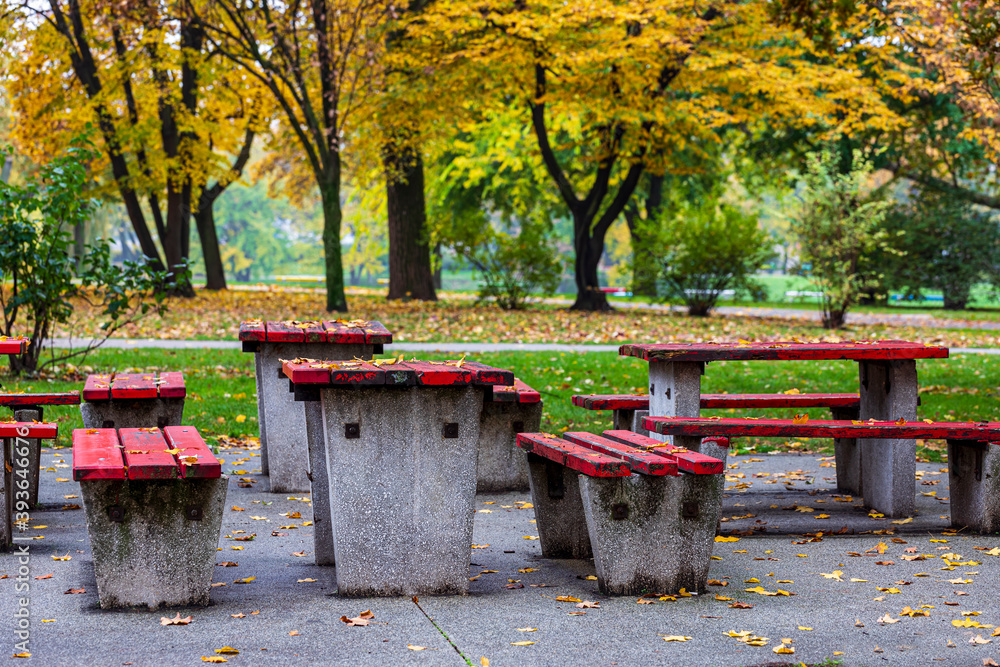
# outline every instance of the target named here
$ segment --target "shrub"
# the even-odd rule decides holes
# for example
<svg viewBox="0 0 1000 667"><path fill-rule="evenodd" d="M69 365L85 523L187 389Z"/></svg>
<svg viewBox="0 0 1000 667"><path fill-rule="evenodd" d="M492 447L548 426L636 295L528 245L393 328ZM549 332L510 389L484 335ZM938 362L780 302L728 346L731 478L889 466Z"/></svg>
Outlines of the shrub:
<svg viewBox="0 0 1000 667"><path fill-rule="evenodd" d="M983 280L998 285L1000 277L1000 227L994 217L986 212L977 210L970 204L933 190L923 190L910 200L896 207L883 223L897 249L905 255L891 259L891 286L914 298L921 298L924 289L942 290L945 309L964 309L968 304L972 287Z"/></svg>
<svg viewBox="0 0 1000 667"><path fill-rule="evenodd" d="M562 274L561 264L555 251L550 229L542 223L525 222L516 236L487 225L475 238L454 242L455 251L480 272L482 281L478 299L493 298L502 309L518 309L524 306L526 298L533 292L553 293L558 286Z"/></svg>
<svg viewBox="0 0 1000 667"><path fill-rule="evenodd" d="M671 221L663 225L661 238L665 252L662 275L666 297L685 301L690 315L705 316L714 308L722 292L729 290L745 293L756 294L762 289L753 279L754 274L770 259L770 236L758 227L756 216L744 212L738 208L710 199L700 205L683 204Z"/></svg>
<svg viewBox="0 0 1000 667"><path fill-rule="evenodd" d="M88 148L76 144L62 156L42 167L37 177L31 177L23 187L0 182L0 304L3 312L2 333L7 336L27 335L31 342L27 353L9 358L13 374L37 371L43 344L49 340L54 324L67 322L74 311L73 298L83 299L100 309L105 318L103 338L91 341L82 349L51 357L43 366L75 356L84 355L104 342L114 331L153 310L161 311L165 294L160 287L166 279L166 274L152 271L143 263L126 262L121 267L112 263L109 243L101 240L84 248L82 259L72 256L73 240L71 230L88 219L99 206L96 200L85 196L86 162L97 156ZM0 164L8 152L0 149Z"/></svg>
<svg viewBox="0 0 1000 667"><path fill-rule="evenodd" d="M881 225L892 205L885 187L872 187L872 168L856 153L849 173L839 173L837 156L825 150L809 157L805 171L800 178L799 201L790 214L790 231L799 244L801 271L822 291L823 327L833 329L843 327L848 310L862 295L877 292L882 285L882 271L868 260L880 252L891 252L888 233Z"/></svg>

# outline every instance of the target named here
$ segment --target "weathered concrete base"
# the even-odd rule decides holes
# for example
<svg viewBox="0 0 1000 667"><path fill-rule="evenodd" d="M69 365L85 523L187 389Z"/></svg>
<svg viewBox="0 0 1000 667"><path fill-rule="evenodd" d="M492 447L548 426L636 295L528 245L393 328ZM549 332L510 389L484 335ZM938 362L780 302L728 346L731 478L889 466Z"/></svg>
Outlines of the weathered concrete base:
<svg viewBox="0 0 1000 667"><path fill-rule="evenodd" d="M269 475L269 466L266 443L267 439L266 426L266 421L264 411L264 401L262 400L263 390L263 380L262 375L263 365L260 358L260 353L259 348L254 354L255 366L255 385L257 389L256 394L258 414L259 440L261 445L259 452L261 463L261 471L263 475Z"/></svg>
<svg viewBox="0 0 1000 667"><path fill-rule="evenodd" d="M682 588L692 592L705 590L722 498L721 487L717 482L723 475L701 475L661 476L633 475L621 478L580 477L580 486L590 538L593 545L599 588L605 595L637 595L647 593L673 593Z"/></svg>
<svg viewBox="0 0 1000 667"><path fill-rule="evenodd" d="M28 476L29 483L28 492L28 502L31 507L36 507L38 503L38 488L40 469L40 452L41 440L37 438L26 439L28 451ZM32 409L14 410L14 421L23 422L42 421L43 413L41 409Z"/></svg>
<svg viewBox="0 0 1000 667"><path fill-rule="evenodd" d="M613 428L616 430L628 430L642 435L649 436L649 432L642 427L642 418L649 416L649 410L613 410Z"/></svg>
<svg viewBox="0 0 1000 667"><path fill-rule="evenodd" d="M334 530L331 508L330 489L325 434L321 401L308 401L303 403L304 407L309 460L314 531L314 551L316 565L335 565Z"/></svg>
<svg viewBox="0 0 1000 667"><path fill-rule="evenodd" d="M915 440L884 439L857 439L861 457L861 486L865 505L891 517L907 517L913 514L915 490ZM861 386L859 420L874 419L878 421L915 420L918 400L916 363L912 360L859 361Z"/></svg>
<svg viewBox="0 0 1000 667"><path fill-rule="evenodd" d="M835 438L834 443L837 480L837 487L838 491L859 496L863 495L863 483L861 451L856 438ZM834 420L857 420L859 416L858 410L854 408L832 408L831 415Z"/></svg>
<svg viewBox="0 0 1000 667"><path fill-rule="evenodd" d="M112 480L81 481L81 487L101 607L105 609L144 606L153 609L162 606L208 605L229 478L224 476L214 479L116 481ZM125 519L121 522L110 521L110 507L121 507ZM198 505L202 512L202 520L188 519L188 509Z"/></svg>
<svg viewBox="0 0 1000 667"><path fill-rule="evenodd" d="M328 461L331 504L334 527L337 584L340 595L375 596L467 593L474 510L480 419L484 395L484 387L388 387L327 387L321 391ZM445 424L458 424L458 437L445 437ZM358 437L348 437L346 424L357 425ZM274 471L276 459L272 456L271 466Z"/></svg>
<svg viewBox="0 0 1000 667"><path fill-rule="evenodd" d="M951 518L952 526L967 527L982 533L1000 532L1000 446L990 444L966 441L948 441L948 448Z"/></svg>
<svg viewBox="0 0 1000 667"><path fill-rule="evenodd" d="M566 467L529 452L526 456L528 465L531 492L542 555L547 558L584 559L592 557L593 553L580 492L579 473Z"/></svg>
<svg viewBox="0 0 1000 667"><path fill-rule="evenodd" d="M271 491L277 493L290 493L305 492L310 490L308 445L305 429L305 416L303 402L294 402L294 395L289 390L289 380L281 372L281 360L308 358L319 360L342 360L357 357L369 360L373 354L374 345L348 345L321 343L279 343L261 342L255 357L257 381L258 412L261 440L261 457L269 477Z"/></svg>
<svg viewBox="0 0 1000 667"><path fill-rule="evenodd" d="M157 398L153 399L114 399L102 401L87 401L80 404L80 410L85 428L159 428L183 424L184 398Z"/></svg>
<svg viewBox="0 0 1000 667"><path fill-rule="evenodd" d="M0 519L0 553L9 552L13 544L13 499L15 491L13 487L12 460L13 439L3 438L0 442L0 511L2 515Z"/></svg>
<svg viewBox="0 0 1000 667"><path fill-rule="evenodd" d="M533 433L539 431L543 407L542 402L525 404L500 402L487 402L484 406L481 419L478 455L477 492L525 491L529 489L527 466L523 452L516 446L516 437L519 432Z"/></svg>

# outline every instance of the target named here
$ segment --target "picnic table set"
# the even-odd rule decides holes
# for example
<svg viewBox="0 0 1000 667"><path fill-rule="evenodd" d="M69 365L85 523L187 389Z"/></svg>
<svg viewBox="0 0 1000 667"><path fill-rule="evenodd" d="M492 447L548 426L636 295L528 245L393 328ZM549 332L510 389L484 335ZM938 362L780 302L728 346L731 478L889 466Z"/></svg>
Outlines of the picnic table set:
<svg viewBox="0 0 1000 667"><path fill-rule="evenodd" d="M355 596L467 594L476 492L530 490L543 558L594 558L600 590L607 595L704 590L720 514L730 441L743 437L833 438L839 491L864 497L865 506L894 518L913 514L916 438L947 439L952 524L984 532L1000 530L1000 431L1000 424L917 421L917 360L948 358L946 347L896 341L625 344L618 353L648 362L648 395L574 395L573 404L583 409L613 411L612 428L601 433L541 434L542 396L509 371L467 360L420 361L402 356L376 359L393 335L382 323L355 319L311 322L245 320L238 335L245 352L254 352L262 465L272 493L312 492L315 563L334 566L339 594ZM56 437L56 425L42 421L43 405L79 404L86 426L73 432L73 476L81 485L102 608L207 603L229 480L197 429L183 424L184 378L176 372L90 375L81 394L0 394L0 404L14 409L14 422L0 422L5 462L0 548L9 549L14 534L11 516L26 497L13 491L29 486L30 507L37 502L39 440ZM857 361L858 393L796 394L701 394L701 378L712 361ZM782 419L701 417L701 409L783 409ZM30 452L28 482L18 487L9 462ZM806 407L829 408L832 420L810 420L793 412ZM27 341L0 340L0 354L19 354Z"/></svg>

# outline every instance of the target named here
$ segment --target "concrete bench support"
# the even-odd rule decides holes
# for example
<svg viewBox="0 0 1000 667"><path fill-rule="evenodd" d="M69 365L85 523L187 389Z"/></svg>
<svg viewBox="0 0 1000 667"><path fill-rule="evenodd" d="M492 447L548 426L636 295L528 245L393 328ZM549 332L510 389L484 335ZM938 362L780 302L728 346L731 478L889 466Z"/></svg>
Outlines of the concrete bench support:
<svg viewBox="0 0 1000 667"><path fill-rule="evenodd" d="M593 553L580 491L580 474L572 469L529 452L526 457L528 466L531 492L542 555L547 558L584 559L592 557Z"/></svg>
<svg viewBox="0 0 1000 667"><path fill-rule="evenodd" d="M1000 447L983 442L948 440L948 449L951 517L952 526L967 527L982 533L994 533L1000 531Z"/></svg>
<svg viewBox="0 0 1000 667"><path fill-rule="evenodd" d="M467 594L474 509L480 418L485 388L481 386L441 387L335 387L321 389L328 461L331 508L334 521L336 572L339 594L357 596Z"/></svg>
<svg viewBox="0 0 1000 667"><path fill-rule="evenodd" d="M181 397L175 398L157 398L144 399L114 399L99 401L85 401L79 406L85 429L103 428L161 428L182 424L185 399Z"/></svg>
<svg viewBox="0 0 1000 667"><path fill-rule="evenodd" d="M834 438L834 445L838 491L859 496L863 496L863 480L861 451L856 438ZM831 408L831 415L834 420L859 420L859 412L857 408Z"/></svg>
<svg viewBox="0 0 1000 667"><path fill-rule="evenodd" d="M308 447L314 529L314 543L315 561L317 565L335 565L334 533L333 518L330 505L330 491L328 462L322 406L320 400L301 402L304 407L306 431Z"/></svg>
<svg viewBox="0 0 1000 667"><path fill-rule="evenodd" d="M628 477L604 478L580 476L580 489L601 592L607 595L635 595L649 592L672 593L682 588L700 592L705 589L722 497L719 475L644 476L633 475Z"/></svg>
<svg viewBox="0 0 1000 667"><path fill-rule="evenodd" d="M215 479L135 480L83 480L81 486L101 607L105 609L144 606L150 609L165 606L208 604L229 478L223 476ZM192 508L199 508L200 520L192 519Z"/></svg>
<svg viewBox="0 0 1000 667"><path fill-rule="evenodd" d="M542 403L522 403L489 401L484 406L481 418L477 481L477 492L526 491L529 487L527 466L523 454L516 445L516 435L520 432L534 432L539 430L543 408Z"/></svg>
<svg viewBox="0 0 1000 667"><path fill-rule="evenodd" d="M28 471L29 475L28 502L31 507L36 507L38 503L38 489L40 469L40 454L41 440L37 438L25 438L25 442L28 449ZM42 421L43 411L39 408L14 410L14 419L18 422Z"/></svg>
<svg viewBox="0 0 1000 667"><path fill-rule="evenodd" d="M915 439L859 438L857 442L863 464L860 477L865 505L893 518L906 517L913 515L915 490ZM916 362L911 359L896 360L860 361L860 399L859 420L896 421L902 419L915 422L918 402L918 388Z"/></svg>
<svg viewBox="0 0 1000 667"><path fill-rule="evenodd" d="M260 427L262 471L269 476L271 493L291 493L308 492L311 487L308 475L310 470L304 404L294 400L294 395L289 390L289 380L282 373L282 360L305 358L333 360L348 360L354 358L372 358L374 346L365 344L285 343L261 342L254 355L257 381L258 416Z"/></svg>

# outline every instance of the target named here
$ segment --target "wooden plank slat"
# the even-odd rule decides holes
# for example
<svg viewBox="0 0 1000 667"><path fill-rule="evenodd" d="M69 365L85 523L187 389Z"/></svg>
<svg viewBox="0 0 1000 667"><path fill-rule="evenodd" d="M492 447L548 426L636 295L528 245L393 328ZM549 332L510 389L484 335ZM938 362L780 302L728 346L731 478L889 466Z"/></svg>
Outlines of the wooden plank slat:
<svg viewBox="0 0 1000 667"><path fill-rule="evenodd" d="M172 454L167 452L169 448L160 430L153 428L129 428L118 430L127 469L128 480L151 479L176 479L180 473L179 464Z"/></svg>
<svg viewBox="0 0 1000 667"><path fill-rule="evenodd" d="M0 395L0 406L15 408L26 406L67 405L78 405L81 401L81 396L79 391L70 391L72 392L48 393L1 394Z"/></svg>
<svg viewBox="0 0 1000 667"><path fill-rule="evenodd" d="M330 383L334 385L386 385L386 372L381 368L372 364L354 361L339 361L337 362L328 362L330 366Z"/></svg>
<svg viewBox="0 0 1000 667"><path fill-rule="evenodd" d="M297 326L291 321L268 321L265 323L266 331L266 342L304 342L305 336L303 329Z"/></svg>
<svg viewBox="0 0 1000 667"><path fill-rule="evenodd" d="M326 339L328 343L341 344L366 344L367 340L367 335L364 328L372 324L365 320L339 320L325 321L322 324L326 332Z"/></svg>
<svg viewBox="0 0 1000 667"><path fill-rule="evenodd" d="M186 388L183 373L178 371L164 372L159 373L157 383L158 393L161 398L182 398L186 396Z"/></svg>
<svg viewBox="0 0 1000 667"><path fill-rule="evenodd" d="M393 339L392 334L382 323L375 321L369 321L366 326L362 327L365 333L366 343L371 344L391 344Z"/></svg>
<svg viewBox="0 0 1000 667"><path fill-rule="evenodd" d="M387 386L413 386L417 384L416 371L408 366L405 362L393 364L380 364L379 367L384 373L384 381Z"/></svg>
<svg viewBox="0 0 1000 667"><path fill-rule="evenodd" d="M4 336L0 338L0 354L12 355L19 354L26 352L30 343L29 339L21 337L8 337Z"/></svg>
<svg viewBox="0 0 1000 667"><path fill-rule="evenodd" d="M141 399L156 398L158 393L156 382L156 375L152 373L145 373L141 374L116 374L111 385L111 399Z"/></svg>
<svg viewBox="0 0 1000 667"><path fill-rule="evenodd" d="M94 374L88 376L86 380L82 395L83 400L87 401L100 400L107 400L111 398L111 389L112 376L109 374Z"/></svg>
<svg viewBox="0 0 1000 667"><path fill-rule="evenodd" d="M629 476L631 471L627 463L621 459L597 452L561 439L551 434L537 433L518 433L517 438L518 446L528 452L533 453L592 477L614 477Z"/></svg>
<svg viewBox="0 0 1000 667"><path fill-rule="evenodd" d="M516 390L518 402L524 404L537 403L541 401L540 393L529 386L520 379L515 378L514 386Z"/></svg>
<svg viewBox="0 0 1000 667"><path fill-rule="evenodd" d="M671 475L679 475L677 461L603 437L587 432L567 432L563 434L564 439L589 449L625 460L633 472L654 476Z"/></svg>
<svg viewBox="0 0 1000 667"><path fill-rule="evenodd" d="M711 343L627 344L620 347L619 354L623 356L631 356L650 361L695 361L706 362L722 360L834 360L839 359L866 360L921 359L948 358L949 348L902 341L866 341L846 343L802 343L794 342L736 343Z"/></svg>
<svg viewBox="0 0 1000 667"><path fill-rule="evenodd" d="M101 479L120 480L126 479L126 468L117 433L112 427L108 429L74 429L72 436L72 471L74 481Z"/></svg>
<svg viewBox="0 0 1000 667"><path fill-rule="evenodd" d="M820 394L782 394L701 394L700 407L704 409L806 408L821 407L829 408L840 407L858 407L860 402L859 394L842 393ZM572 400L574 406L592 410L646 410L649 406L649 395L573 395Z"/></svg>
<svg viewBox="0 0 1000 667"><path fill-rule="evenodd" d="M304 342L309 343L323 343L327 342L327 335L321 321L308 321L298 323L304 334Z"/></svg>
<svg viewBox="0 0 1000 667"><path fill-rule="evenodd" d="M12 438L19 437L28 438L51 439L57 437L57 426L55 423L39 422L26 422L6 421L0 423L0 438Z"/></svg>
<svg viewBox="0 0 1000 667"><path fill-rule="evenodd" d="M470 368L459 368L453 365L438 362L410 361L403 364L415 372L417 384L425 386L466 386L472 384L475 378L476 371Z"/></svg>
<svg viewBox="0 0 1000 667"><path fill-rule="evenodd" d="M182 479L203 478L219 478L221 474L221 464L204 441L197 429L192 426L169 426L163 429L163 435L170 448L180 450L174 456L179 466L179 475Z"/></svg>
<svg viewBox="0 0 1000 667"><path fill-rule="evenodd" d="M802 422L786 419L740 419L646 417L643 421L643 427L660 434L698 436L726 436L848 438L949 439L956 440L991 441L1000 438L1000 422L919 422L812 420Z"/></svg>
<svg viewBox="0 0 1000 667"><path fill-rule="evenodd" d="M326 385L330 384L330 369L324 366L324 362L315 362L296 359L294 360L282 360L282 368L284 375L293 382L297 384L309 384Z"/></svg>
<svg viewBox="0 0 1000 667"><path fill-rule="evenodd" d="M262 342L266 341L266 328L264 322L259 319L254 319L241 322L239 333L239 341L249 341Z"/></svg>
<svg viewBox="0 0 1000 667"><path fill-rule="evenodd" d="M608 430L603 433L608 438L634 447L640 448L675 461L679 471L690 474L720 474L724 472L724 462L719 459L678 447L673 446L634 432L625 430Z"/></svg>
<svg viewBox="0 0 1000 667"><path fill-rule="evenodd" d="M514 375L512 371L497 368L483 364L479 362L462 360L460 368L468 368L475 372L473 383L477 385L495 385L505 386L514 385L515 381ZM457 361L449 363L459 363Z"/></svg>

